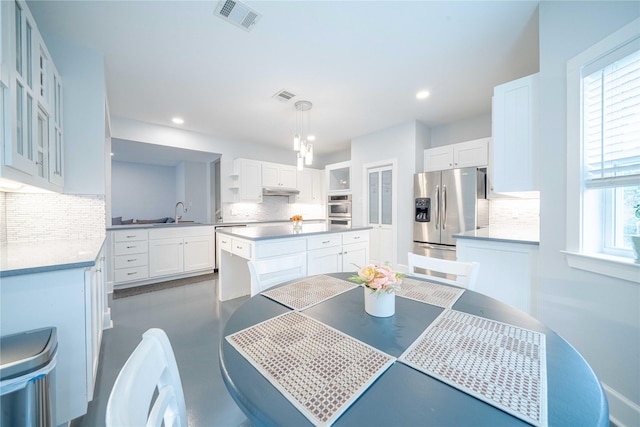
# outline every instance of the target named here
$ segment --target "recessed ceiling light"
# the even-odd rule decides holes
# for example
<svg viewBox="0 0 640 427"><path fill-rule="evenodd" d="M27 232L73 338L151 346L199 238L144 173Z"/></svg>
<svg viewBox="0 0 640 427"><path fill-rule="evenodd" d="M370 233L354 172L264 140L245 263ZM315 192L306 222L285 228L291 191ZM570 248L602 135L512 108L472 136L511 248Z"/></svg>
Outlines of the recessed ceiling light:
<svg viewBox="0 0 640 427"><path fill-rule="evenodd" d="M171 119L174 124L182 124L184 123L184 119L183 119L179 117L175 117Z"/></svg>
<svg viewBox="0 0 640 427"><path fill-rule="evenodd" d="M416 94L416 98L419 99L426 99L430 94L429 92L425 90L426 91L420 91Z"/></svg>
<svg viewBox="0 0 640 427"><path fill-rule="evenodd" d="M109 154L112 156L114 156L114 153L112 152Z"/></svg>

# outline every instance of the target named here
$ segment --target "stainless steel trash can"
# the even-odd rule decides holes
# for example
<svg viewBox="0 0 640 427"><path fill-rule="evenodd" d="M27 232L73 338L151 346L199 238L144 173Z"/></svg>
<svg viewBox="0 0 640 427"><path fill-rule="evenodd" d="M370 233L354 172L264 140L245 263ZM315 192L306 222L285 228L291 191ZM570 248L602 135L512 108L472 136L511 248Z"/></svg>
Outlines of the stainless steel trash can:
<svg viewBox="0 0 640 427"><path fill-rule="evenodd" d="M57 344L56 327L49 327L0 337L0 426L50 427L56 425L55 412L55 371Z"/></svg>

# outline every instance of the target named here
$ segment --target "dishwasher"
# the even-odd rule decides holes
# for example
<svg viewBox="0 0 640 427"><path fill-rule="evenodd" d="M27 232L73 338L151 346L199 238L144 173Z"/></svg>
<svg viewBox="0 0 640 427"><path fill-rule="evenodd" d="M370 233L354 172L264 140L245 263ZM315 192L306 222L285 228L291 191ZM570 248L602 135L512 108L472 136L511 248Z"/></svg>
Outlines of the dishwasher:
<svg viewBox="0 0 640 427"><path fill-rule="evenodd" d="M246 227L248 224L215 224L214 227L214 249L215 257L214 272L217 272L220 262L220 252L218 247L217 236L217 230L224 228L241 227Z"/></svg>

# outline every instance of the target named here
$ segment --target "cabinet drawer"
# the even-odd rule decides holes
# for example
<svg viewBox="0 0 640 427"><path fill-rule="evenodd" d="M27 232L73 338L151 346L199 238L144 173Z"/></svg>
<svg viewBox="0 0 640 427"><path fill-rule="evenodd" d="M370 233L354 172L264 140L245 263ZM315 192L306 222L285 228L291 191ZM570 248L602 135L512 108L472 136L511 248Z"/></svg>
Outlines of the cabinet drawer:
<svg viewBox="0 0 640 427"><path fill-rule="evenodd" d="M148 265L148 255L145 253L138 253L140 254L120 255L115 257L114 266L117 269L144 266Z"/></svg>
<svg viewBox="0 0 640 427"><path fill-rule="evenodd" d="M341 234L338 233L334 234L327 234L319 236L311 237L307 238L307 250L311 250L335 246L340 246L342 243L342 238Z"/></svg>
<svg viewBox="0 0 640 427"><path fill-rule="evenodd" d="M285 255L289 254L304 253L306 250L306 243L305 239L290 239L286 238L284 239L276 239L272 241L264 242L258 241L256 244L256 258L264 258Z"/></svg>
<svg viewBox="0 0 640 427"><path fill-rule="evenodd" d="M231 237L222 235L219 235L218 240L219 247L221 250L225 250L229 252L232 252L231 247L232 249L231 242Z"/></svg>
<svg viewBox="0 0 640 427"><path fill-rule="evenodd" d="M148 268L145 264L145 266L134 267L122 269L115 270L115 282L118 283L141 280L148 278Z"/></svg>
<svg viewBox="0 0 640 427"><path fill-rule="evenodd" d="M140 241L147 240L148 236L148 231L145 229L133 229L131 230L118 230L113 233L114 239L113 237L114 242Z"/></svg>
<svg viewBox="0 0 640 427"><path fill-rule="evenodd" d="M342 234L342 244L349 244L360 243L369 241L369 231L366 230L364 231L349 232Z"/></svg>
<svg viewBox="0 0 640 427"><path fill-rule="evenodd" d="M133 254L140 253L144 253L148 252L148 241L133 241L129 242L122 242L116 243L114 249L114 253L116 256L121 255Z"/></svg>
<svg viewBox="0 0 640 427"><path fill-rule="evenodd" d="M231 249L232 253L247 259L251 259L252 253L252 244L247 241L235 239L232 239L232 247Z"/></svg>

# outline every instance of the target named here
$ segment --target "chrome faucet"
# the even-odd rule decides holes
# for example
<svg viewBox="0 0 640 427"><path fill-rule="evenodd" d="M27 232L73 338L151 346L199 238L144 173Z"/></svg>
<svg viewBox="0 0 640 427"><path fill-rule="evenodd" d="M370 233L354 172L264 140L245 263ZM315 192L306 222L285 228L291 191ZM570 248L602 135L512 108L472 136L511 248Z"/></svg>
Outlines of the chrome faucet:
<svg viewBox="0 0 640 427"><path fill-rule="evenodd" d="M183 210L183 214L187 212L188 209L185 206L183 202L180 201L176 203L175 208L175 223L178 223L181 217L181 216L178 215L178 206L181 205L182 205Z"/></svg>

